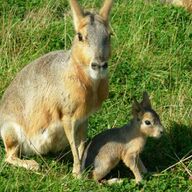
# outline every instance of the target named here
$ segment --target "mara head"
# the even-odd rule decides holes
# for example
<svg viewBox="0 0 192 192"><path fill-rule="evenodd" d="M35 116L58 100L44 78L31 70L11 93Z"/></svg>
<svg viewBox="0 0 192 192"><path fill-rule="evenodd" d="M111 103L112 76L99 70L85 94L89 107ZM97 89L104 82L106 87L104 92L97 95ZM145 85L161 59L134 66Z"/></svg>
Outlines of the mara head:
<svg viewBox="0 0 192 192"><path fill-rule="evenodd" d="M105 0L103 5L99 12L100 13L85 12L80 6L77 0L70 0L70 3L72 11L74 26L76 34L73 44L72 51L72 56L76 63L82 66L85 70L88 75L93 79L101 79L106 77L107 75L108 64L108 60L110 56L110 31L108 21L109 16L112 5L113 0Z"/></svg>
<svg viewBox="0 0 192 192"><path fill-rule="evenodd" d="M162 135L163 131L163 127L160 120L159 116L152 108L150 100L148 95L147 92L144 92L143 95L143 99L140 104L135 98L132 108L132 112L135 119L139 122L140 128L141 133L147 136L152 137L158 138Z"/></svg>

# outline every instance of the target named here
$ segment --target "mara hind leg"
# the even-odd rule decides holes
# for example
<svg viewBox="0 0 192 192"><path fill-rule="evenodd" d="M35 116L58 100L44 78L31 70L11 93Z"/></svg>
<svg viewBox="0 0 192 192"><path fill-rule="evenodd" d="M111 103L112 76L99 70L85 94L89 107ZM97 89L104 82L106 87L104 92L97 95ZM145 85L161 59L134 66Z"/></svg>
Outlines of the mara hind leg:
<svg viewBox="0 0 192 192"><path fill-rule="evenodd" d="M90 175L90 178L92 178L97 181L101 181L110 171L111 170L107 165L105 166L99 166L94 169Z"/></svg>
<svg viewBox="0 0 192 192"><path fill-rule="evenodd" d="M9 123L5 125L4 125L2 129L1 130L1 134L5 147L6 154L5 161L6 162L15 166L20 167L27 168L25 169L37 171L39 169L39 165L36 161L32 160L24 160L19 158L21 155L21 146L19 140L19 138L17 134L13 123Z"/></svg>
<svg viewBox="0 0 192 192"><path fill-rule="evenodd" d="M92 172L91 171L91 176L89 176L95 180L103 182L102 181L102 180L114 167L118 164L119 160L117 160L111 161L111 160L106 158L105 154L104 157L105 158L101 158L95 161L95 166ZM107 183L110 183L110 180L108 180ZM114 180L116 179L115 177Z"/></svg>

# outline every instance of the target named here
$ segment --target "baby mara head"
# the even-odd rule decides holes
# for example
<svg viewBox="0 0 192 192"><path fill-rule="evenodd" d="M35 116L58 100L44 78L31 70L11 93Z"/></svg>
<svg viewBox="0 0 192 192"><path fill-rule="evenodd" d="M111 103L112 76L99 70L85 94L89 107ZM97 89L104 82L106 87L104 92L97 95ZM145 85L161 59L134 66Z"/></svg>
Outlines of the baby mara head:
<svg viewBox="0 0 192 192"><path fill-rule="evenodd" d="M150 100L148 95L147 92L144 92L143 95L143 100L139 103L135 98L132 108L132 113L137 123L141 133L142 134L145 136L150 137L159 138L163 133L163 127L160 120L159 116L152 108Z"/></svg>

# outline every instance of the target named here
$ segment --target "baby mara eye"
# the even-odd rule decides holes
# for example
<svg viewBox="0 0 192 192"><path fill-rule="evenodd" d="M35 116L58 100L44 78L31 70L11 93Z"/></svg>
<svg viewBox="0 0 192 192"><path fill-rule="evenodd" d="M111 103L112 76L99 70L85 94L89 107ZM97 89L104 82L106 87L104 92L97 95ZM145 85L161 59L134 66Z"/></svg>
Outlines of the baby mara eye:
<svg viewBox="0 0 192 192"><path fill-rule="evenodd" d="M77 34L79 41L83 41L83 37L81 33L79 31Z"/></svg>
<svg viewBox="0 0 192 192"><path fill-rule="evenodd" d="M151 122L148 120L146 120L145 123L147 125L151 125Z"/></svg>

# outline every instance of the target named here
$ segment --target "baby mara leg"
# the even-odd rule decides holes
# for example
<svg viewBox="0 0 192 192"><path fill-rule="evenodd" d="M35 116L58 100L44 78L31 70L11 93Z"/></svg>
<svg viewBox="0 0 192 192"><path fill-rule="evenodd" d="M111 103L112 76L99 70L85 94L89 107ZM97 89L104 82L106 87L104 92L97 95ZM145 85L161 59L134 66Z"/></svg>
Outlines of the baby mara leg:
<svg viewBox="0 0 192 192"><path fill-rule="evenodd" d="M95 179L93 180L101 181L110 171L111 170L110 165L106 164L103 162L101 164L94 168L94 169L91 174L91 178ZM103 163L106 165L101 165Z"/></svg>
<svg viewBox="0 0 192 192"><path fill-rule="evenodd" d="M134 174L134 175L136 179L136 183L139 183L142 179L141 173L147 173L147 170L144 165L140 158L141 157L135 156L136 157L132 156L134 157L127 157L123 160L126 165L127 166L131 169ZM110 185L117 183L122 183L123 181L123 179L117 178L113 178L103 182L104 183L106 183Z"/></svg>
<svg viewBox="0 0 192 192"><path fill-rule="evenodd" d="M139 169L142 173L146 174L144 173L147 173L147 170L142 161L139 156L138 159L138 163Z"/></svg>
<svg viewBox="0 0 192 192"><path fill-rule="evenodd" d="M32 160L23 160L19 158L22 149L21 146L18 135L16 130L22 129L19 126L14 123L6 123L1 129L1 134L5 147L6 155L5 162L6 162L15 166L26 168L26 169L31 170L37 171L39 169L39 165L36 161Z"/></svg>
<svg viewBox="0 0 192 192"><path fill-rule="evenodd" d="M127 154L123 159L123 161L127 167L131 168L130 169L133 173L135 177L136 183L139 183L142 179L141 171L139 167L141 166L140 162L141 163L139 156L135 154L129 155L131 154Z"/></svg>
<svg viewBox="0 0 192 192"><path fill-rule="evenodd" d="M138 159L138 168L141 173L147 173L147 170L144 165L141 159L140 158L139 156ZM110 185L116 183L121 183L124 181L122 179L118 178L113 178L111 179L110 179L106 182Z"/></svg>
<svg viewBox="0 0 192 192"><path fill-rule="evenodd" d="M119 159L113 160L106 158L109 156L105 154L103 158L96 159L98 160L94 162L95 167L94 168L92 172L92 177L94 180L101 181L101 183L106 183L111 184L120 182L119 181L119 179L115 178L109 180L103 181L102 180L119 162Z"/></svg>

